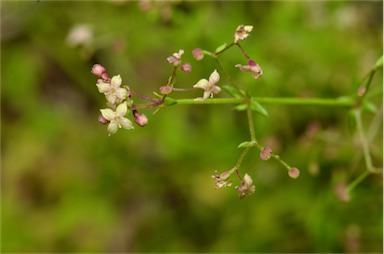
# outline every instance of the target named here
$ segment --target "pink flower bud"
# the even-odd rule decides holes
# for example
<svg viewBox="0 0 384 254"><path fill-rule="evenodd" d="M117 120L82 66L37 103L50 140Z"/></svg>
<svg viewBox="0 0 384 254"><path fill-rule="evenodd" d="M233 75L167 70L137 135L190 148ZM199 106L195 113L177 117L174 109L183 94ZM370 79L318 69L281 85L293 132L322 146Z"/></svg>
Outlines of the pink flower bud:
<svg viewBox="0 0 384 254"><path fill-rule="evenodd" d="M289 176L294 179L299 178L297 177L301 174L300 173L299 169L295 168L291 168L288 172Z"/></svg>
<svg viewBox="0 0 384 254"><path fill-rule="evenodd" d="M272 154L272 149L268 147L264 147L260 154L261 159L264 160L269 160Z"/></svg>
<svg viewBox="0 0 384 254"><path fill-rule="evenodd" d="M181 66L181 70L188 73L192 71L192 66L188 63L183 63Z"/></svg>
<svg viewBox="0 0 384 254"><path fill-rule="evenodd" d="M134 110L133 109L134 119L135 123L140 126L143 127L148 123L148 119L145 114L139 113L138 111Z"/></svg>
<svg viewBox="0 0 384 254"><path fill-rule="evenodd" d="M364 95L366 91L366 87L365 86L361 86L358 88L357 95L361 97L362 96Z"/></svg>
<svg viewBox="0 0 384 254"><path fill-rule="evenodd" d="M159 89L161 94L168 94L172 92L172 87L170 86L161 86Z"/></svg>
<svg viewBox="0 0 384 254"><path fill-rule="evenodd" d="M343 202L347 202L350 201L350 197L348 191L347 193L347 188L345 184L346 183L338 183L335 187L334 191L338 199Z"/></svg>
<svg viewBox="0 0 384 254"><path fill-rule="evenodd" d="M197 60L200 60L204 58L204 54L202 50L199 48L197 48L193 50L192 53L193 57Z"/></svg>
<svg viewBox="0 0 384 254"><path fill-rule="evenodd" d="M98 117L99 124L100 123L104 125L110 123L110 121L103 117L104 116L100 114Z"/></svg>
<svg viewBox="0 0 384 254"><path fill-rule="evenodd" d="M98 64L94 64L92 68L91 73L98 77L102 77L103 74L107 72L106 71L105 67L101 66L103 65Z"/></svg>

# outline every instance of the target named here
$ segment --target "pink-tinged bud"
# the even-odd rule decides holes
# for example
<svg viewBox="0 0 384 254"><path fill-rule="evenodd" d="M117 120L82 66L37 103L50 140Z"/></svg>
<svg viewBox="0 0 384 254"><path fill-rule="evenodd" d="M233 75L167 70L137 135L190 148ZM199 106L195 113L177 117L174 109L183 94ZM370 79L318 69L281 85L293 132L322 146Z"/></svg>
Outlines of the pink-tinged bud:
<svg viewBox="0 0 384 254"><path fill-rule="evenodd" d="M291 168L288 172L289 176L294 179L298 178L300 174L300 173L299 169L295 168Z"/></svg>
<svg viewBox="0 0 384 254"><path fill-rule="evenodd" d="M255 61L251 60L249 60L248 63L249 66L256 66L257 64Z"/></svg>
<svg viewBox="0 0 384 254"><path fill-rule="evenodd" d="M272 149L268 147L264 147L260 154L261 159L264 160L269 160L272 154Z"/></svg>
<svg viewBox="0 0 384 254"><path fill-rule="evenodd" d="M336 185L335 189L335 193L338 199L343 202L347 202L350 201L350 197L348 192L347 192L345 183L340 183Z"/></svg>
<svg viewBox="0 0 384 254"><path fill-rule="evenodd" d="M361 97L362 96L364 95L366 91L366 87L365 86L361 86L358 88L357 95Z"/></svg>
<svg viewBox="0 0 384 254"><path fill-rule="evenodd" d="M134 119L135 123L140 126L143 127L148 123L148 119L145 114L139 113L138 111L134 110L133 109Z"/></svg>
<svg viewBox="0 0 384 254"><path fill-rule="evenodd" d="M164 95L171 93L172 91L172 87L170 86L161 86L159 89L161 94L166 94Z"/></svg>
<svg viewBox="0 0 384 254"><path fill-rule="evenodd" d="M106 71L105 67L101 66L103 65L98 64L94 64L92 68L91 73L98 77L102 77L103 74L107 72Z"/></svg>
<svg viewBox="0 0 384 254"><path fill-rule="evenodd" d="M204 54L202 50L199 48L197 48L193 50L192 53L193 57L197 60L200 60L204 58Z"/></svg>
<svg viewBox="0 0 384 254"><path fill-rule="evenodd" d="M110 78L109 74L107 73L103 73L101 76L102 79L105 80L109 80Z"/></svg>
<svg viewBox="0 0 384 254"><path fill-rule="evenodd" d="M103 115L100 114L98 117L98 119L99 123L100 123L104 125L111 123L110 122L110 121L104 118Z"/></svg>
<svg viewBox="0 0 384 254"><path fill-rule="evenodd" d="M183 63L181 66L181 70L188 73L192 71L192 66L188 63Z"/></svg>

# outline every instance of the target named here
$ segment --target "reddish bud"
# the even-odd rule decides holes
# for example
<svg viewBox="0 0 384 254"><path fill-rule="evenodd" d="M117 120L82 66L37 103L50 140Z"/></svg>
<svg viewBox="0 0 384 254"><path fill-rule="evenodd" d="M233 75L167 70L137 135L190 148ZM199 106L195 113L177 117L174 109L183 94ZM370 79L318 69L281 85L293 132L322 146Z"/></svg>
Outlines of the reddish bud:
<svg viewBox="0 0 384 254"><path fill-rule="evenodd" d="M260 154L261 159L264 160L269 160L272 154L272 149L268 147L264 147Z"/></svg>
<svg viewBox="0 0 384 254"><path fill-rule="evenodd" d="M361 97L362 96L364 95L366 91L366 87L365 86L361 86L358 88L357 95Z"/></svg>
<svg viewBox="0 0 384 254"><path fill-rule="evenodd" d="M192 71L192 66L188 63L183 63L181 66L181 70L188 73Z"/></svg>
<svg viewBox="0 0 384 254"><path fill-rule="evenodd" d="M170 86L161 86L159 89L161 94L168 94L172 92L172 87Z"/></svg>
<svg viewBox="0 0 384 254"><path fill-rule="evenodd" d="M295 168L291 168L288 172L289 176L294 179L298 178L300 174L300 173L299 169Z"/></svg>
<svg viewBox="0 0 384 254"><path fill-rule="evenodd" d="M135 123L140 126L143 127L148 123L148 119L145 114L139 113L138 111L134 110L133 109L134 119Z"/></svg>
<svg viewBox="0 0 384 254"><path fill-rule="evenodd" d="M197 60L200 60L204 58L204 54L202 50L199 48L197 48L193 50L192 53L193 57Z"/></svg>
<svg viewBox="0 0 384 254"><path fill-rule="evenodd" d="M91 73L98 77L102 77L102 75L106 73L106 71L105 67L101 66L103 65L98 64L94 64L92 68Z"/></svg>
<svg viewBox="0 0 384 254"><path fill-rule="evenodd" d="M111 123L110 122L110 121L104 118L103 115L100 114L98 117L98 119L99 123L103 124L103 125Z"/></svg>

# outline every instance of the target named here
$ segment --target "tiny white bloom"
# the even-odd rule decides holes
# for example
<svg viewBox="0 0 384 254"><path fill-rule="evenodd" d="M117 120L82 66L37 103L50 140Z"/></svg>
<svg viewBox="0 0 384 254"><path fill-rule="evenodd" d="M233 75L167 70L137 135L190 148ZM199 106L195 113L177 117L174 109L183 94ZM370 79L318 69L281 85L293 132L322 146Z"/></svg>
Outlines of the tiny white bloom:
<svg viewBox="0 0 384 254"><path fill-rule="evenodd" d="M173 64L175 66L179 65L181 62L181 56L184 54L184 50L180 49L178 53L174 53L173 55L168 57L167 60L168 62Z"/></svg>
<svg viewBox="0 0 384 254"><path fill-rule="evenodd" d="M127 107L126 103L121 103L116 109L116 111L112 111L114 110L108 108L106 109L101 109L100 111L102 115L105 119L109 121L108 128L109 135L113 134L117 132L118 128L132 129L134 128L132 123L129 119L125 118L125 116L127 112Z"/></svg>
<svg viewBox="0 0 384 254"><path fill-rule="evenodd" d="M214 97L213 96L213 94L218 94L221 90L222 89L218 86L216 86L216 82L217 84L220 79L220 76L218 72L215 69L214 72L210 75L209 80L205 79L202 79L197 82L193 87L195 88L199 88L204 90L204 93L202 98L196 98L199 100L203 100Z"/></svg>
<svg viewBox="0 0 384 254"><path fill-rule="evenodd" d="M240 40L243 40L248 37L250 32L252 31L253 27L254 26L248 25L239 25L236 30L235 34L234 35L234 43L236 43Z"/></svg>
<svg viewBox="0 0 384 254"><path fill-rule="evenodd" d="M100 93L104 93L108 102L112 103L110 104L115 104L118 99L124 100L128 94L127 90L125 88L121 88L122 79L121 79L120 75L116 75L118 76L113 76L110 82L110 83L101 82L96 84Z"/></svg>

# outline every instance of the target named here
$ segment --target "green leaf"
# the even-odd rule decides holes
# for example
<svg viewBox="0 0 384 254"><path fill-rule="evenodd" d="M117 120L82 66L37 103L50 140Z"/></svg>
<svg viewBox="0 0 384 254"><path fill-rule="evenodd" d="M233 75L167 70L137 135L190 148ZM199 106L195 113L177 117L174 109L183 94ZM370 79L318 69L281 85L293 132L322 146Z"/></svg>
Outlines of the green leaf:
<svg viewBox="0 0 384 254"><path fill-rule="evenodd" d="M247 141L240 143L237 148L245 148L249 147L249 146L251 142L250 141Z"/></svg>
<svg viewBox="0 0 384 254"><path fill-rule="evenodd" d="M268 113L266 109L259 103L252 98L251 101L251 109L256 112L262 114L260 115L268 116Z"/></svg>
<svg viewBox="0 0 384 254"><path fill-rule="evenodd" d="M216 53L218 53L226 48L227 44L225 43L223 44L216 49L215 52Z"/></svg>
<svg viewBox="0 0 384 254"><path fill-rule="evenodd" d="M369 111L367 112L376 113L377 111L377 107L372 102L368 101L365 100L362 105L362 107L363 109Z"/></svg>
<svg viewBox="0 0 384 254"><path fill-rule="evenodd" d="M348 113L348 129L350 133L354 133L354 132L356 128L356 119L354 110L350 110Z"/></svg>
<svg viewBox="0 0 384 254"><path fill-rule="evenodd" d="M235 106L234 109L240 111L246 110L247 109L247 105L245 104L239 104Z"/></svg>
<svg viewBox="0 0 384 254"><path fill-rule="evenodd" d="M242 96L238 90L234 87L232 86L227 85L223 86L223 88L227 93L235 98L242 98Z"/></svg>
<svg viewBox="0 0 384 254"><path fill-rule="evenodd" d="M383 67L383 56L381 56L377 61L375 64L374 68L375 70L379 69Z"/></svg>
<svg viewBox="0 0 384 254"><path fill-rule="evenodd" d="M176 104L177 104L177 101L175 99L168 97L167 96L164 100L164 105L169 106Z"/></svg>

